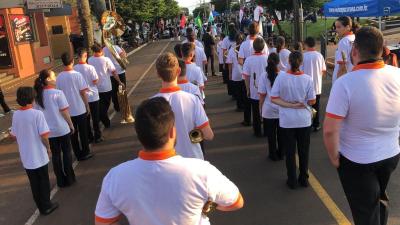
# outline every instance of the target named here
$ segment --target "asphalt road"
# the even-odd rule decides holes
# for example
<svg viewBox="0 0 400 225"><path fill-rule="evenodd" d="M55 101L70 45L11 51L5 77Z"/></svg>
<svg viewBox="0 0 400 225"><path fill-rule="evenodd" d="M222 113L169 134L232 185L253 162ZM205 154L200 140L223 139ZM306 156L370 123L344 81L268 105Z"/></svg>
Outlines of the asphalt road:
<svg viewBox="0 0 400 225"><path fill-rule="evenodd" d="M266 159L267 153L267 139L253 137L251 127L240 126L243 117L241 113L235 112L235 102L227 95L221 77L211 77L206 86L206 110L215 133L215 140L206 144L206 159L215 165L239 187L245 200L245 208L235 212L215 212L210 215L212 224L247 225L318 225L349 224L348 221L352 221L350 211L335 170L330 164L322 142L322 132L313 133L311 139L310 170L314 177L309 188L300 188L296 190L290 190L285 186L286 176L284 161L274 162ZM132 125L123 125L119 123L120 117L118 113L112 120L112 127L104 131L105 142L91 147L96 156L92 159L78 164L75 170L77 182L74 186L57 191L53 199L60 203L60 208L47 217L40 216L33 220L35 225L85 225L94 224L94 210L103 177L110 168L120 163L137 157L137 153L141 148ZM19 159L16 143L1 142L0 147L0 224L13 225L26 224L36 210L32 198L28 181ZM150 44L132 55L129 59L131 63L127 70L128 89L135 87L129 99L133 109L143 100L155 94L160 87L160 81L157 76L153 64L158 55L164 51L173 51L174 42L163 41ZM391 198L390 225L400 225L400 168L393 175L388 191ZM325 106L329 91L330 82L325 77L324 82L325 90L322 97L322 105ZM50 167L51 185L56 185L51 167ZM121 224L127 224L125 220Z"/></svg>

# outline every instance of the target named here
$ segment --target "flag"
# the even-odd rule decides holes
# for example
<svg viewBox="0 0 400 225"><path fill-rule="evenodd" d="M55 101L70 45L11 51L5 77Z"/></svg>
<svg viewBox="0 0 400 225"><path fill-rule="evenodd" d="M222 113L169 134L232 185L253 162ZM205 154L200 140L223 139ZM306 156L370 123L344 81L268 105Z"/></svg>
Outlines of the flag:
<svg viewBox="0 0 400 225"><path fill-rule="evenodd" d="M214 21L213 13L210 11L209 18L208 17L208 22L213 23Z"/></svg>
<svg viewBox="0 0 400 225"><path fill-rule="evenodd" d="M186 17L184 13L181 18L180 25L181 28L183 29L185 27L186 23Z"/></svg>
<svg viewBox="0 0 400 225"><path fill-rule="evenodd" d="M202 26L202 21L199 15L195 18L195 23L200 29Z"/></svg>

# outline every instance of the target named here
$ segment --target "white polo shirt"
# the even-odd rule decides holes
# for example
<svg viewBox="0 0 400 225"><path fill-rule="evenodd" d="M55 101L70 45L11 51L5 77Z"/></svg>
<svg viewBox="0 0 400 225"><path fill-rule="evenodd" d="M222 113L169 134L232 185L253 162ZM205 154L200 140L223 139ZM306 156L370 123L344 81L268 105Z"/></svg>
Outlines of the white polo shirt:
<svg viewBox="0 0 400 225"><path fill-rule="evenodd" d="M272 89L270 80L267 78L268 74L269 73L265 72L260 76L258 87L258 91L259 95L267 96L266 97L262 107L262 116L263 118L272 119L278 119L279 117L279 106L271 102L271 97L270 99Z"/></svg>
<svg viewBox="0 0 400 225"><path fill-rule="evenodd" d="M185 62L186 66L186 74L189 81L196 84L200 87L203 87L205 83L205 81L204 76L202 71L195 63L189 62Z"/></svg>
<svg viewBox="0 0 400 225"><path fill-rule="evenodd" d="M286 49L281 49L279 53L280 64L278 66L279 70L284 72L290 70L289 60L289 56L291 52L288 49L284 48Z"/></svg>
<svg viewBox="0 0 400 225"><path fill-rule="evenodd" d="M60 73L57 77L56 82L57 89L62 90L69 104L69 111L71 116L77 116L86 113L86 108L79 91L87 91L88 87L82 75L78 72L73 70L65 71Z"/></svg>
<svg viewBox="0 0 400 225"><path fill-rule="evenodd" d="M227 64L232 64L232 81L241 81L243 80L242 75L242 68L240 64L238 62L238 56L235 50L235 47L231 47L228 52L227 58L226 61Z"/></svg>
<svg viewBox="0 0 400 225"><path fill-rule="evenodd" d="M204 49L204 47L201 41L198 41L196 38L194 42L194 43L196 46ZM182 41L182 44L186 43L189 41L186 39Z"/></svg>
<svg viewBox="0 0 400 225"><path fill-rule="evenodd" d="M353 66L351 62L351 52L353 44L355 39L355 35L351 32L350 32L339 41L338 46L335 53L335 65L332 78L332 82L333 84L336 80L339 69L339 65L341 64L345 64L346 66L347 72L353 71L352 70ZM344 60L342 56L342 52L345 54L346 58L346 62L344 62Z"/></svg>
<svg viewBox="0 0 400 225"><path fill-rule="evenodd" d="M41 141L41 136L47 136L50 132L48 127L44 116L42 112L38 110L32 108L32 106L28 106L26 107L22 107L21 109L14 112L12 120L11 135L15 137L17 141L20 155L23 166L26 169L37 169L49 163L49 159L46 148Z"/></svg>
<svg viewBox="0 0 400 225"><path fill-rule="evenodd" d="M362 164L374 163L394 156L400 153L398 138L399 136L400 114L400 71L398 68L386 65L382 62L361 64L354 67L352 72L348 73L336 81L332 88L326 111L326 116L332 118L341 119L342 123L340 133L340 143L339 150L342 155L354 162Z"/></svg>
<svg viewBox="0 0 400 225"><path fill-rule="evenodd" d="M224 63L223 58L223 50L222 48L223 42L224 41L220 40L217 45L217 51L219 64L223 64Z"/></svg>
<svg viewBox="0 0 400 225"><path fill-rule="evenodd" d="M315 100L316 98L311 77L307 75L302 72L293 73L290 71L286 72L280 72L278 76L275 81L271 91L271 98L280 98L284 101L293 103L296 102L307 104L307 102L311 100ZM279 119L280 127L285 128L300 128L307 127L311 126L311 112L307 109L299 109L287 108L279 106Z"/></svg>
<svg viewBox="0 0 400 225"><path fill-rule="evenodd" d="M241 198L240 192L236 186L215 167L208 162L198 159L184 158L180 156L176 156L174 150L167 150L162 152L152 152L139 151L139 158L123 163L111 169L105 177L103 181L101 191L97 202L95 214L95 220L99 222L109 223L117 221L122 213L125 215L130 224L151 225L200 225L204 219L202 215L202 209L205 203L209 200L216 203L221 206L229 207L233 207L238 203Z"/></svg>
<svg viewBox="0 0 400 225"><path fill-rule="evenodd" d="M260 17L263 13L263 7L262 7L258 5L254 10L254 21L259 22L260 18Z"/></svg>
<svg viewBox="0 0 400 225"><path fill-rule="evenodd" d="M117 74L121 74L126 72L125 71L120 65L117 61L112 55L110 51L107 47L104 47L103 50L104 56L110 58L113 64L116 69ZM118 45L113 45L114 50L118 53L116 54L120 54L124 52L123 48L122 50Z"/></svg>
<svg viewBox="0 0 400 225"><path fill-rule="evenodd" d="M181 89L182 91L193 94L194 95L200 100L203 105L204 105L204 102L202 94L198 86L191 83L187 80L178 80L178 85Z"/></svg>
<svg viewBox="0 0 400 225"><path fill-rule="evenodd" d="M277 53L277 49L274 47L270 48L268 48L268 50L269 54L273 53Z"/></svg>
<svg viewBox="0 0 400 225"><path fill-rule="evenodd" d="M236 45L236 41L234 40L230 41L232 40L229 40L229 36L227 36L223 39L221 49L222 47L223 52L228 50L232 45Z"/></svg>
<svg viewBox="0 0 400 225"><path fill-rule="evenodd" d="M250 37L240 45L239 54L238 52L238 57L242 59L246 59L247 58L255 53L253 46L254 40L258 37L252 37L248 36ZM269 56L269 51L267 46L264 40L264 44L265 44L263 51L261 52L265 54L268 56Z"/></svg>
<svg viewBox="0 0 400 225"><path fill-rule="evenodd" d="M323 74L326 70L326 66L324 58L321 53L318 52L314 50L315 51L308 51L303 54L303 62L302 69L304 73L311 76L313 81L315 93L316 95L320 95L322 92L322 78Z"/></svg>
<svg viewBox="0 0 400 225"><path fill-rule="evenodd" d="M34 108L43 112L45 118L47 123L50 130L49 138L56 137L60 137L70 133L70 129L68 124L65 120L61 114L62 111L68 110L69 105L63 91L54 88L50 86L46 86L43 91L43 101L44 109L38 104L34 104Z"/></svg>
<svg viewBox="0 0 400 225"><path fill-rule="evenodd" d="M267 65L267 55L260 53L255 53L255 54L247 58L243 66L243 79L244 79L249 76L250 82L250 98L254 100L259 100L258 87L259 80L260 76L264 73Z"/></svg>
<svg viewBox="0 0 400 225"><path fill-rule="evenodd" d="M175 115L175 124L177 132L177 140L176 149L179 155L183 157L190 158L195 158L204 159L204 157L199 143L194 144L190 141L189 134L194 128L200 129L209 125L209 121L201 102L197 97L189 93L182 91L177 85L176 87L166 88L162 88L159 93L153 97L164 97L170 104Z"/></svg>
<svg viewBox="0 0 400 225"><path fill-rule="evenodd" d="M204 70L204 64L207 63L207 59L204 49L197 46L195 48L195 62L198 67L199 65L199 67L203 72Z"/></svg>
<svg viewBox="0 0 400 225"><path fill-rule="evenodd" d="M110 76L111 76L113 71L117 71L113 64L111 60L107 57L95 54L95 55L91 57L88 59L88 63L93 66L96 70L99 79L97 87L99 92L101 93L108 92L112 90L112 86Z"/></svg>
<svg viewBox="0 0 400 225"><path fill-rule="evenodd" d="M75 70L82 74L88 86L87 97L88 95L88 102L94 102L99 100L99 96L98 91L97 84L99 80L96 70L93 66L85 63L79 62L81 63L74 65L74 70Z"/></svg>

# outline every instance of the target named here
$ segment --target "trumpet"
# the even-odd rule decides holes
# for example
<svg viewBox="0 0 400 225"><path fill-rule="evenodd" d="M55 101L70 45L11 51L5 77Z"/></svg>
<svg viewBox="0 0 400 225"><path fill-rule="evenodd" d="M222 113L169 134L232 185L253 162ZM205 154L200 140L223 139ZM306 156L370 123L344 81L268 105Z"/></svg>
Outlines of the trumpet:
<svg viewBox="0 0 400 225"><path fill-rule="evenodd" d="M203 207L202 212L202 214L206 216L210 213L215 210L218 205L210 200L208 200Z"/></svg>
<svg viewBox="0 0 400 225"><path fill-rule="evenodd" d="M204 140L203 135L203 134L200 129L192 129L194 130L190 131L189 135L190 141L194 144L199 143Z"/></svg>

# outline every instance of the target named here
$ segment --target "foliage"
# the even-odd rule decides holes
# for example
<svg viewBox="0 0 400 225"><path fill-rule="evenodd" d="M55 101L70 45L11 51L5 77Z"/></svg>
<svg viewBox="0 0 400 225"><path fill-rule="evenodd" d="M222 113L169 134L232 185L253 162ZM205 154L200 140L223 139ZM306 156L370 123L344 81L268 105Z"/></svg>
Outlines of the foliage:
<svg viewBox="0 0 400 225"><path fill-rule="evenodd" d="M117 11L125 20L132 19L135 21L141 22L145 21L150 22L154 22L156 19L161 17L165 19L171 19L177 17L180 13L180 9L177 2L174 0L115 0L116 4Z"/></svg>
<svg viewBox="0 0 400 225"><path fill-rule="evenodd" d="M209 6L208 4L204 4L200 6L195 8L192 13L193 13L193 17L196 18L199 14L200 16L200 18L208 18L210 11Z"/></svg>
<svg viewBox="0 0 400 225"><path fill-rule="evenodd" d="M228 6L231 2L231 0L211 0L211 5L212 3L215 7L215 11L219 12L220 13L224 12L227 8L227 4Z"/></svg>
<svg viewBox="0 0 400 225"><path fill-rule="evenodd" d="M238 2L234 3L231 5L231 10L232 12L237 11L241 10L240 9L240 3L236 3Z"/></svg>

